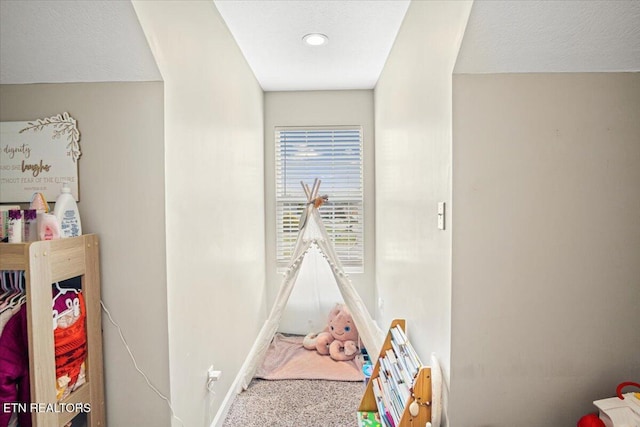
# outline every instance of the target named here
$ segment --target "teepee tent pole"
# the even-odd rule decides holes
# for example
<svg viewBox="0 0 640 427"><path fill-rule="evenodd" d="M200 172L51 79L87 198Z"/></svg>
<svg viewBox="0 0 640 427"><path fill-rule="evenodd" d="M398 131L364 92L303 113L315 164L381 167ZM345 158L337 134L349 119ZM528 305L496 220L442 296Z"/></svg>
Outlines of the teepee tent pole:
<svg viewBox="0 0 640 427"><path fill-rule="evenodd" d="M317 177L314 181L314 183L311 192L311 198L309 199L309 203L310 202L317 197L321 180L320 181Z"/></svg>
<svg viewBox="0 0 640 427"><path fill-rule="evenodd" d="M305 255L311 244L312 243L308 241L296 247L296 251L288 268L285 273L285 278L279 290L269 315L262 327L243 365L240 370L241 379L238 385L243 389L247 389L255 372L262 362L272 338L276 334L284 309L293 289L295 282L300 271L300 266Z"/></svg>
<svg viewBox="0 0 640 427"><path fill-rule="evenodd" d="M384 334L373 320L344 270L332 244L317 208L312 201L316 198L319 191L320 179L315 179L312 189L301 181L307 199L301 219L305 219L303 224L299 231L290 262L285 273L284 278L269 315L262 327L259 334L241 368L237 378L238 393L249 386L255 372L264 359L272 339L278 329L284 310L289 299L298 276L303 261L311 245L316 245L329 265L337 285L346 305L350 310L361 339L367 349L369 354L375 361L384 341ZM320 237L308 238L306 232L311 222L315 223L320 233Z"/></svg>
<svg viewBox="0 0 640 427"><path fill-rule="evenodd" d="M300 181L301 185L306 196L308 201L309 201L312 199L310 190L307 184L306 184L302 181Z"/></svg>
<svg viewBox="0 0 640 427"><path fill-rule="evenodd" d="M384 338L384 333L372 319L362 299L356 291L348 276L344 273L344 269L337 255L333 246L330 242L327 232L320 217L318 210L313 210L312 215L316 217L317 223L323 238L322 240L318 239L316 243L325 255L344 301L351 313L360 336L368 352L374 363L377 359L378 353L383 344Z"/></svg>

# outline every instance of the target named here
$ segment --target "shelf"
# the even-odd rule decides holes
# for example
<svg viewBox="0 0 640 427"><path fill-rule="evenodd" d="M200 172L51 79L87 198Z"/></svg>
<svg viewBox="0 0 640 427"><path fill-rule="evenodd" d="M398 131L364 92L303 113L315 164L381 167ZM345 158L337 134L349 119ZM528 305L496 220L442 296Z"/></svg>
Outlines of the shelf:
<svg viewBox="0 0 640 427"><path fill-rule="evenodd" d="M392 411L390 407L395 405L398 413L396 427L424 426L431 421L432 390L431 375L431 368L418 363L416 375L409 375L412 384L407 384L400 379L396 382L390 380L385 392L385 387L381 387L385 409L390 415ZM399 326L404 334L406 323L404 319L396 319L392 322L374 368L358 409L359 412L379 412L379 405L374 390L377 378L384 384L383 378L387 377L391 378L394 374L381 374L383 359L390 359L386 351L392 351L392 357L401 357L405 353L404 349L411 350L415 354L411 345L408 341L399 346L394 340L391 330ZM404 400L401 396L405 393L400 391L405 385L409 390L408 394ZM396 354L392 340L396 345L396 349L401 348L400 355ZM411 414L410 405L414 407L414 415ZM382 420L384 414L378 414ZM403 377L396 374L394 378Z"/></svg>
<svg viewBox="0 0 640 427"><path fill-rule="evenodd" d="M32 414L34 427L56 427L64 425L87 407L78 404L90 404L90 411L87 415L89 427L105 426L105 416L100 295L99 241L97 235L91 234L72 238L12 244L0 243L0 270L25 270L31 402L46 405L62 405L73 406L80 411L66 412L37 411ZM86 308L87 354L85 361L86 373L86 382L59 403L56 398L56 384L54 342L51 319L52 290L50 284L79 276L81 277L81 285Z"/></svg>

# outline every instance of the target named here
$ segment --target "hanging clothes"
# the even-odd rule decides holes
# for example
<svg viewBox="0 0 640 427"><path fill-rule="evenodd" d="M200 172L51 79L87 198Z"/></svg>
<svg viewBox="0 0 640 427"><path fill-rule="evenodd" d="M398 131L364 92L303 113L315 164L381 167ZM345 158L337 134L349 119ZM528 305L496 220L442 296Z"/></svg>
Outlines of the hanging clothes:
<svg viewBox="0 0 640 427"><path fill-rule="evenodd" d="M28 404L30 401L28 363L28 341L26 315L24 271L0 271L0 408L6 403L18 402ZM1 412L0 417L0 427L4 427L8 425L14 426L18 422L23 426L31 426L31 415L27 413L16 414L11 412L7 413Z"/></svg>
<svg viewBox="0 0 640 427"><path fill-rule="evenodd" d="M4 327L9 320L17 313L20 308L24 303L23 300L20 304L12 305L8 305L4 307L0 313L0 335L4 329Z"/></svg>
<svg viewBox="0 0 640 427"><path fill-rule="evenodd" d="M0 408L6 403L16 402L29 405L30 399L28 343L27 327L26 304L22 303L17 311L7 322L0 336ZM20 412L17 416L19 427L32 427L31 416L30 412ZM7 427L13 413L0 411L0 427Z"/></svg>
<svg viewBox="0 0 640 427"><path fill-rule="evenodd" d="M0 408L4 408L4 403L30 404L30 391L27 318L25 299L24 278L21 272L1 271L0 279ZM85 382L85 361L87 353L86 326L86 309L82 292L74 288L80 288L79 277L65 282L72 287L61 287L57 284L52 290L52 307L55 362L56 366L56 392L58 401L64 398ZM15 413L0 411L0 427L15 426L16 420L19 427L32 427L30 411Z"/></svg>
<svg viewBox="0 0 640 427"><path fill-rule="evenodd" d="M87 352L86 329L85 321L86 313L85 303L82 293L79 292L54 300L54 312L63 313L67 310L71 310L57 319L57 327L53 330L54 336L56 371L56 379L57 399L59 400L65 397L85 382L84 365Z"/></svg>

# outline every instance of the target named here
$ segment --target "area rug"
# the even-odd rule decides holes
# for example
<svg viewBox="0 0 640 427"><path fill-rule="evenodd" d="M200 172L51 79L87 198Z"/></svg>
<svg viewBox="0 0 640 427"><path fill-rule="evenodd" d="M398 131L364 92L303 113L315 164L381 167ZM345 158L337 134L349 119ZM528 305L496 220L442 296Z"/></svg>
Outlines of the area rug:
<svg viewBox="0 0 640 427"><path fill-rule="evenodd" d="M331 357L321 355L315 351L306 350L302 345L303 336L285 336L281 334L276 334L273 339L267 352L263 364L256 372L255 377L268 380L291 380L295 379L306 380L357 381L363 381L364 377L360 366L354 361L335 361Z"/></svg>

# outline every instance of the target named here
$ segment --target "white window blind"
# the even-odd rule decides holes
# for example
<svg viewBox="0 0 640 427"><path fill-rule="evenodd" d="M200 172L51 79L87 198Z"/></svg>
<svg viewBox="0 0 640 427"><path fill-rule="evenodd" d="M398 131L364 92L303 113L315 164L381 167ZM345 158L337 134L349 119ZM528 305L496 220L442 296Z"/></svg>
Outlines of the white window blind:
<svg viewBox="0 0 640 427"><path fill-rule="evenodd" d="M276 128L275 134L276 148L276 221L277 227L276 238L278 267L285 266L290 259L298 232L298 223L306 198L300 180L310 185L316 177L322 180L319 195L327 194L330 200L319 210L328 233L332 240L338 256L345 268L352 272L362 272L364 255L363 200L363 148L361 127L321 128Z"/></svg>

